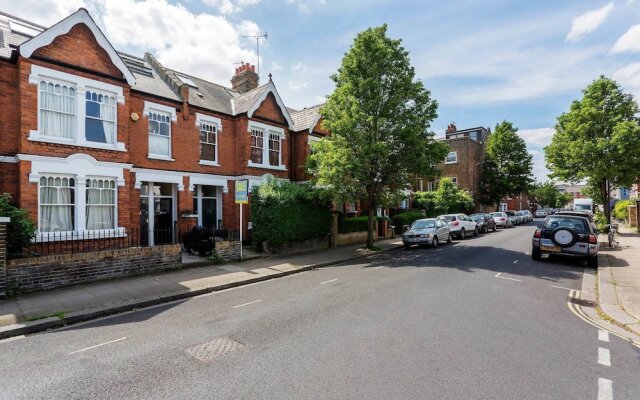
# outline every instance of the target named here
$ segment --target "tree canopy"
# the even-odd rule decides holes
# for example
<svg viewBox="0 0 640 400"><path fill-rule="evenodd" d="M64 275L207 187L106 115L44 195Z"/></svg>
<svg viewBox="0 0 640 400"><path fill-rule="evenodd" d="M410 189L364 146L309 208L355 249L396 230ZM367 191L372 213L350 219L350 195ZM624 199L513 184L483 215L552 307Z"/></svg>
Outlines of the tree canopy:
<svg viewBox="0 0 640 400"><path fill-rule="evenodd" d="M470 210L474 207L474 203L473 198L469 192L465 190L461 190L454 184L450 178L443 178L439 181L437 190L428 192L415 192L413 200L415 206L426 210L428 216L434 216L454 212L466 212Z"/></svg>
<svg viewBox="0 0 640 400"><path fill-rule="evenodd" d="M437 117L437 103L421 82L415 79L415 71L410 62L408 52L401 46L401 41L387 37L387 26L384 25L359 32L336 73L332 77L336 88L320 111L323 118L323 127L332 132L329 137L316 143L308 165L315 184L331 190L336 199L346 201L365 200L369 213L369 230L367 246L373 247L374 212L376 207L382 205L396 193L408 187L414 176L427 176L435 174L433 165L445 157L447 150L446 146L436 141L433 133L429 132L430 122Z"/></svg>
<svg viewBox="0 0 640 400"><path fill-rule="evenodd" d="M554 177L573 182L586 180L595 188L599 189L606 216L610 218L609 202L610 198L609 185L617 187L623 186L630 187L640 174L640 130L638 114L639 109L631 94L624 93L616 82L608 78L601 76L590 84L583 92L582 98L573 102L569 111L559 116L555 127L556 131L550 144L544 149L548 168Z"/></svg>
<svg viewBox="0 0 640 400"><path fill-rule="evenodd" d="M530 200L546 208L562 208L574 197L569 193L563 193L558 190L552 182L538 183L536 182L531 185L528 191L528 193Z"/></svg>
<svg viewBox="0 0 640 400"><path fill-rule="evenodd" d="M506 120L496 125L495 130L488 139L486 158L483 164L483 172L481 180L481 188L479 196L484 205L497 204L502 198L526 191L532 179L532 156L527 150L525 141L517 133L518 129L510 122Z"/></svg>

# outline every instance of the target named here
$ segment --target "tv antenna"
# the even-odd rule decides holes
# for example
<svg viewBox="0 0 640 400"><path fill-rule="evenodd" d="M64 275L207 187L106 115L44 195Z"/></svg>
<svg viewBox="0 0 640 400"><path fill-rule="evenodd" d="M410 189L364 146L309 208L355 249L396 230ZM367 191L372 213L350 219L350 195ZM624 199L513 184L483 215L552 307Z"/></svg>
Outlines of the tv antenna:
<svg viewBox="0 0 640 400"><path fill-rule="evenodd" d="M245 35L241 37L248 38L254 38L256 39L257 59L257 72L259 76L260 74L260 60L259 43L260 39L265 39L265 41L268 37L268 33L266 32L262 35Z"/></svg>

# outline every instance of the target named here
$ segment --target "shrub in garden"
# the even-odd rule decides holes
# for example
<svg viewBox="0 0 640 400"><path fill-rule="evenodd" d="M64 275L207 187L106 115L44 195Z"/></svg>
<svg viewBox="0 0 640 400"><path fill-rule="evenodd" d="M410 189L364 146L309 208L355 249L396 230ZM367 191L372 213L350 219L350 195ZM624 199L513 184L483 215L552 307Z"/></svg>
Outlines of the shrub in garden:
<svg viewBox="0 0 640 400"><path fill-rule="evenodd" d="M21 256L23 248L29 244L37 229L35 223L29 218L26 210L17 207L11 203L11 196L7 193L0 195L0 217L10 217L10 222L7 226L7 259L16 258Z"/></svg>
<svg viewBox="0 0 640 400"><path fill-rule="evenodd" d="M629 218L628 207L635 204L635 202L631 200L621 200L617 202L616 203L613 212L613 216L617 219L621 221L627 220Z"/></svg>

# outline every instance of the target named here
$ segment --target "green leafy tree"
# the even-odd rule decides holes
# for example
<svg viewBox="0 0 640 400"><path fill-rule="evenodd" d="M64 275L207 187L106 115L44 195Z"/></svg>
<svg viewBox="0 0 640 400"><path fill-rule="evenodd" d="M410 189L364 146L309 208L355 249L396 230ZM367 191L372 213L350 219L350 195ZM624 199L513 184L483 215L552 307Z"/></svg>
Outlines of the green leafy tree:
<svg viewBox="0 0 640 400"><path fill-rule="evenodd" d="M545 149L547 166L554 177L573 182L587 179L588 183L600 193L599 200L603 204L606 218L610 223L610 187L631 187L640 173L640 130L638 114L640 110L632 95L624 92L616 82L608 78L601 76L590 84L583 92L583 97L571 104L570 110L557 118L556 130L551 143Z"/></svg>
<svg viewBox="0 0 640 400"><path fill-rule="evenodd" d="M11 197L8 193L0 194L0 217L9 217L10 221L7 227L7 258L16 258L22 255L23 248L27 246L33 238L37 228L34 222L30 219L26 210L17 207L11 203Z"/></svg>
<svg viewBox="0 0 640 400"><path fill-rule="evenodd" d="M426 210L428 216L433 216L454 212L465 212L473 208L474 204L473 198L469 192L465 190L461 190L452 182L450 178L442 178L439 182L437 190L430 192L418 192L414 194L414 204L418 207Z"/></svg>
<svg viewBox="0 0 640 400"><path fill-rule="evenodd" d="M556 202L554 206L556 208L562 208L573 201L574 196L570 193L560 193L556 200Z"/></svg>
<svg viewBox="0 0 640 400"><path fill-rule="evenodd" d="M499 208L499 203L502 198L516 195L527 190L532 180L532 156L527 150L525 141L517 133L518 129L509 121L504 121L497 125L488 142L486 159L483 166L483 171L489 174L483 177L481 186L485 192L481 191L480 196L485 201L490 200Z"/></svg>
<svg viewBox="0 0 640 400"><path fill-rule="evenodd" d="M410 62L408 53L401 45L401 41L387 37L387 26L383 25L365 30L357 35L336 74L331 77L336 88L320 111L324 119L323 126L331 132L331 136L316 144L308 165L315 184L331 190L336 200L351 201L362 198L368 206L369 227L366 247L373 247L375 221L374 214L376 206L383 205L396 193L409 186L413 177L435 175L432 165L445 158L447 146L436 141L433 134L428 131L431 121L436 118L437 103L421 82L415 79L415 71Z"/></svg>
<svg viewBox="0 0 640 400"><path fill-rule="evenodd" d="M554 185L552 182L538 183L536 182L531 185L528 191L528 193L530 200L536 203L545 208L552 207L556 207L562 194Z"/></svg>

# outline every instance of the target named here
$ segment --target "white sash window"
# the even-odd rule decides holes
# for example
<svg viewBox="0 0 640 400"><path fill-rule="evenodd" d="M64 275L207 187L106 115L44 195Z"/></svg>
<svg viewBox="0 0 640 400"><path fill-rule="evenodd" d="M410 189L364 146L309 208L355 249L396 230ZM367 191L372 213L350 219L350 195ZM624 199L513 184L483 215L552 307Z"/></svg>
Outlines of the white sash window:
<svg viewBox="0 0 640 400"><path fill-rule="evenodd" d="M86 230L93 230L114 229L115 225L116 203L117 199L116 194L116 184L115 180L109 179L86 179Z"/></svg>
<svg viewBox="0 0 640 400"><path fill-rule="evenodd" d="M115 143L116 121L116 98L112 95L104 94L93 91L87 91L85 95L85 104L86 108L85 117L85 136L87 141L111 144Z"/></svg>
<svg viewBox="0 0 640 400"><path fill-rule="evenodd" d="M76 90L74 86L41 80L39 86L40 133L42 136L70 140L75 140L77 132L76 126L77 122L76 109Z"/></svg>
<svg viewBox="0 0 640 400"><path fill-rule="evenodd" d="M56 177L51 176L40 178L39 197L39 232L66 232L75 230L75 179L68 177Z"/></svg>

